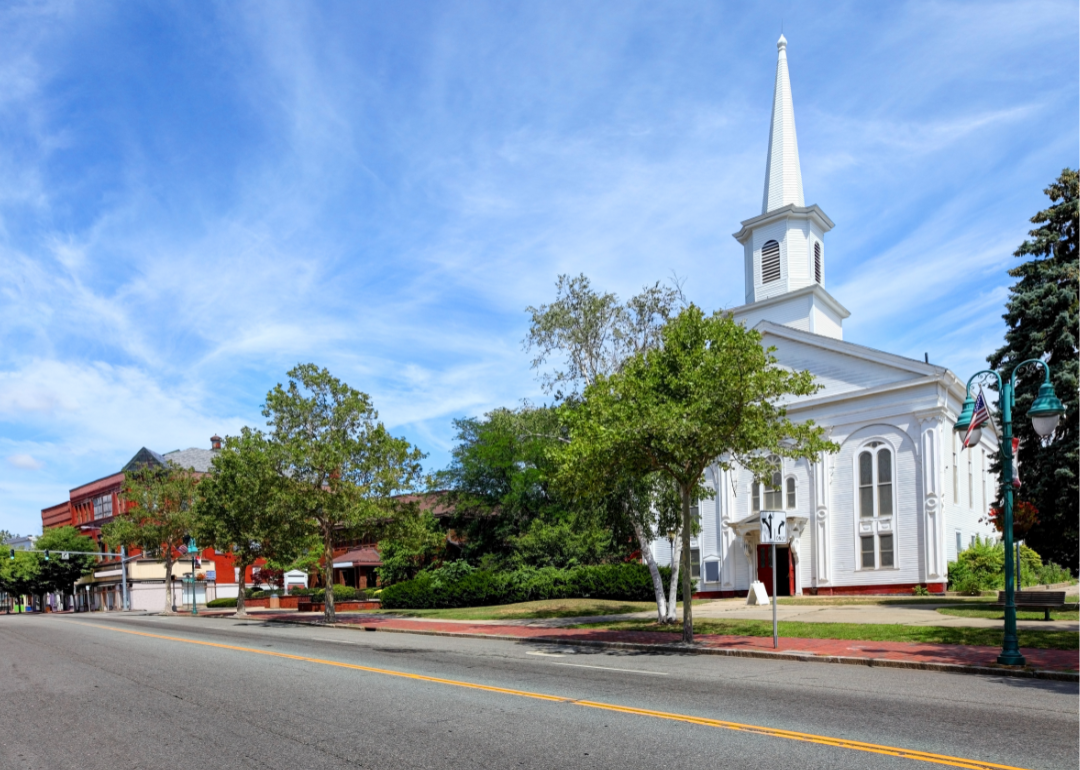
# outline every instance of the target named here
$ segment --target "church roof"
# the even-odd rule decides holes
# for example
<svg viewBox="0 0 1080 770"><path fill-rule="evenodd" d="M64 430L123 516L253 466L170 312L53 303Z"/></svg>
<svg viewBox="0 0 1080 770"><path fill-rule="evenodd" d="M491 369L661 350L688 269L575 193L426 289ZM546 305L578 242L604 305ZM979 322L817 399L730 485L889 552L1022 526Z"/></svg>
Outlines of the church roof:
<svg viewBox="0 0 1080 770"><path fill-rule="evenodd" d="M792 204L799 207L805 206L795 127L794 115L786 52L787 40L782 34L777 44L778 56L763 202L762 214Z"/></svg>

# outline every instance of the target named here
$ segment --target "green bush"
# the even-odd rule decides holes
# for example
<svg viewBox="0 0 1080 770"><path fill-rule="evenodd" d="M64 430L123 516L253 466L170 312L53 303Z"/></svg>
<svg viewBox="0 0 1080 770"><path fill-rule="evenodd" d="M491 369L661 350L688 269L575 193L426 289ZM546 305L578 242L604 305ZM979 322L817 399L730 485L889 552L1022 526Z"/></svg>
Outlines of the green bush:
<svg viewBox="0 0 1080 770"><path fill-rule="evenodd" d="M237 597L233 597L231 598L219 598L211 600L206 603L206 608L221 608L236 607L237 603Z"/></svg>
<svg viewBox="0 0 1080 770"><path fill-rule="evenodd" d="M504 572L476 569L456 561L438 569L419 573L415 579L381 589L380 598L385 609L410 609L485 606L538 600L568 598L591 598L630 601L648 601L654 598L652 580L647 566L640 564L615 564L576 567L571 569L541 568L525 568ZM670 570L660 568L665 584L670 578Z"/></svg>
<svg viewBox="0 0 1080 770"><path fill-rule="evenodd" d="M1004 588L1005 551L1003 542L997 542L976 537L975 541L965 550L960 553L956 561L950 563L948 572L950 588L961 593L976 595L983 591L1000 590ZM1020 546L1021 584L1027 586L1043 582L1042 578L1045 568L1038 553L1026 546ZM1011 556L1015 561L1015 551Z"/></svg>
<svg viewBox="0 0 1080 770"><path fill-rule="evenodd" d="M1069 570L1053 562L1048 562L1039 570L1038 581L1039 584L1050 585L1058 583L1075 582Z"/></svg>

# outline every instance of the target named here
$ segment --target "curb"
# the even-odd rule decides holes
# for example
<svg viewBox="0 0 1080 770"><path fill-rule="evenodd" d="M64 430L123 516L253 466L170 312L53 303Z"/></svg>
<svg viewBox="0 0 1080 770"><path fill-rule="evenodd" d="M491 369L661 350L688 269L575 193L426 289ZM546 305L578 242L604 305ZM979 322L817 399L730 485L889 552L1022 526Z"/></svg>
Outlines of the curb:
<svg viewBox="0 0 1080 770"><path fill-rule="evenodd" d="M412 629L398 629L340 623L329 625L297 620L267 618L268 622L374 632L469 638L593 647L605 649L627 649L687 654L766 659L770 660L855 665L947 673L984 675L1071 682L1080 682L1080 672L955 664L895 660L891 659L778 652L724 648L690 647L679 644L655 644L590 640L576 640L563 637L524 637L502 634L490 634Z"/></svg>

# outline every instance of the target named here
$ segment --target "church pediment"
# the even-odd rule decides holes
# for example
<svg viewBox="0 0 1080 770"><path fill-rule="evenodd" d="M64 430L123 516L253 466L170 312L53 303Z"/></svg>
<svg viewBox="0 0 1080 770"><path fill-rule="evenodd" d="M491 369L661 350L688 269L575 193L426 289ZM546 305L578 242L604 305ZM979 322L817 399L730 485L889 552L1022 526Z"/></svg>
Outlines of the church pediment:
<svg viewBox="0 0 1080 770"><path fill-rule="evenodd" d="M824 388L814 398L876 389L909 381L925 381L926 377L941 378L949 373L945 368L837 339L794 329L763 320L754 327L763 334L763 344L776 348L774 354L781 365L790 369L810 371Z"/></svg>

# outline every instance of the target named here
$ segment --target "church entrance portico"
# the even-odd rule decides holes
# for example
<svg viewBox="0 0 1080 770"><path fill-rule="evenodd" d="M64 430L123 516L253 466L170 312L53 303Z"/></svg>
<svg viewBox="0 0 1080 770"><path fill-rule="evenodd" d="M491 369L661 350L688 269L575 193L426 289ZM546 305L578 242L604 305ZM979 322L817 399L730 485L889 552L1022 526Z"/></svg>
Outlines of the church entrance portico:
<svg viewBox="0 0 1080 770"><path fill-rule="evenodd" d="M773 583L773 573L776 569L776 588L777 596L790 596L795 595L795 571L791 549L786 546L776 546L776 566L772 562L772 547L768 545L758 545L757 574L757 579L764 584L767 593L772 597Z"/></svg>

